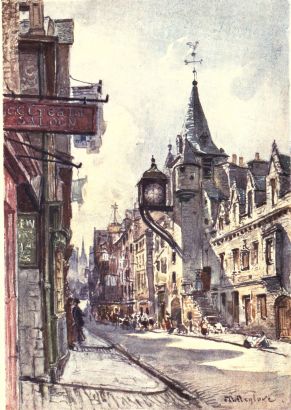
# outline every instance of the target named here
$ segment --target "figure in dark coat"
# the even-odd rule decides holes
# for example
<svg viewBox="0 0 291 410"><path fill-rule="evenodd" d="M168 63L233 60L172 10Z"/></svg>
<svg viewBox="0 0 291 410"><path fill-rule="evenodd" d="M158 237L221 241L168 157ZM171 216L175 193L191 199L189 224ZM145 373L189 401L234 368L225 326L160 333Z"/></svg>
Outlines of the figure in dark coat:
<svg viewBox="0 0 291 410"><path fill-rule="evenodd" d="M66 303L65 308L66 314L67 332L67 336L69 350L74 348L75 337L74 332L74 320L72 310L73 304L73 300L75 300L71 297L69 297Z"/></svg>
<svg viewBox="0 0 291 410"><path fill-rule="evenodd" d="M84 315L82 311L78 305L79 305L80 301L79 299L75 299L74 302L74 306L72 311L74 320L74 324L76 336L77 341L80 343L85 340L85 337L83 331L84 321L83 317Z"/></svg>

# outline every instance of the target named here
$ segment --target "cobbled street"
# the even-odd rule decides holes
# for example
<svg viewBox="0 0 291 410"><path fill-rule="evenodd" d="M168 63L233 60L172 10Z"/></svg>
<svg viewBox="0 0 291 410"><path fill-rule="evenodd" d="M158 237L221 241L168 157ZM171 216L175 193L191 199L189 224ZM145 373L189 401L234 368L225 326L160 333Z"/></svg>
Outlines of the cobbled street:
<svg viewBox="0 0 291 410"><path fill-rule="evenodd" d="M134 332L113 327L112 325L96 324L92 322L90 326L91 331L125 347L128 352L167 376L181 385L189 392L198 399L203 408L221 408L225 409L244 408L286 410L291 402L291 374L290 357L274 352L259 351L225 343L220 343L205 339L151 332ZM288 353L291 349L286 343L283 347ZM190 408L198 408L193 403Z"/></svg>

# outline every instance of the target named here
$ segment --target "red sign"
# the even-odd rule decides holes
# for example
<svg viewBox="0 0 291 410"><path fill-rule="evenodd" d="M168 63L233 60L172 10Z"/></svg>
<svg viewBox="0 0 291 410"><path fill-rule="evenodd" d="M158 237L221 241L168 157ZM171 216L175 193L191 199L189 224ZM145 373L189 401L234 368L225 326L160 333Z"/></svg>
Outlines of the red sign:
<svg viewBox="0 0 291 410"><path fill-rule="evenodd" d="M73 104L57 102L52 103L47 101L41 102L35 102L27 100L4 99L4 130L25 131L46 132L50 133L73 134L96 134L96 125L97 105L92 105Z"/></svg>

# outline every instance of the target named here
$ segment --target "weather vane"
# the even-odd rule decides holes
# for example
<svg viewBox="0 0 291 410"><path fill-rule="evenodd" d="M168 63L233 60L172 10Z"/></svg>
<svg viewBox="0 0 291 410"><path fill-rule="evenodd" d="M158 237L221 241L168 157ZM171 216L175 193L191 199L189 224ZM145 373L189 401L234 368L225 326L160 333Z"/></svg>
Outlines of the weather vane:
<svg viewBox="0 0 291 410"><path fill-rule="evenodd" d="M186 65L191 64L193 64L194 66L193 72L194 76L194 80L196 80L197 76L197 72L195 68L195 63L196 64L199 63L201 64L203 60L202 59L198 60L195 60L196 56L196 50L199 44L199 42L198 41L194 42L196 43L188 42L185 44L188 45L192 51L191 54L192 60L189 60L185 59L184 61Z"/></svg>

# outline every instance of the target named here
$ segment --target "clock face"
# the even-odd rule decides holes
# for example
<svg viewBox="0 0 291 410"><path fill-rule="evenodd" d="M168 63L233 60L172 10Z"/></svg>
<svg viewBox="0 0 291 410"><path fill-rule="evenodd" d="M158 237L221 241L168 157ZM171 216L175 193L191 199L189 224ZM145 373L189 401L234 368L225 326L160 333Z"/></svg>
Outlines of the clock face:
<svg viewBox="0 0 291 410"><path fill-rule="evenodd" d="M157 183L153 183L146 186L144 193L144 196L148 204L156 205L160 205L163 201L164 197L164 191L162 186Z"/></svg>

